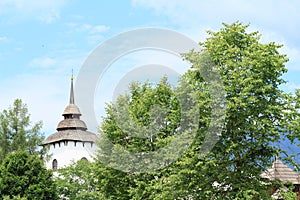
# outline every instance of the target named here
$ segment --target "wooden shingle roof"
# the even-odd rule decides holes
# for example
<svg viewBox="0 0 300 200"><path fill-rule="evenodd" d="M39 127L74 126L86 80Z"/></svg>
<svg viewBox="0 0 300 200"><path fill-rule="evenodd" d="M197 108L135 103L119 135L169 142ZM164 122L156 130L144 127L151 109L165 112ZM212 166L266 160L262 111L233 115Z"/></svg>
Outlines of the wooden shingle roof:
<svg viewBox="0 0 300 200"><path fill-rule="evenodd" d="M80 118L81 114L79 109L75 104L73 86L73 79L72 77L71 82L70 99L68 104L63 113L64 119L60 121L57 127L57 132L49 136L41 145L45 145L61 141L73 141L90 142L94 142L98 139L97 135L91 132L87 131L87 127L84 121L80 120Z"/></svg>
<svg viewBox="0 0 300 200"><path fill-rule="evenodd" d="M300 184L300 177L298 173L297 173L289 167L279 160L277 158L273 163L271 168L268 169L263 173L260 175L264 178L267 178L271 180L273 180L277 179L282 181L283 182L290 182L294 184Z"/></svg>
<svg viewBox="0 0 300 200"><path fill-rule="evenodd" d="M75 129L73 130L67 130L59 131L51 135L44 141L42 145L50 144L53 143L61 141L74 141L87 142L91 142L95 143L96 142L98 138L96 134L92 133L92 132Z"/></svg>
<svg viewBox="0 0 300 200"><path fill-rule="evenodd" d="M65 109L62 115L64 116L65 115L71 114L75 114L80 116L81 114L80 110L79 109L75 104L69 104Z"/></svg>
<svg viewBox="0 0 300 200"><path fill-rule="evenodd" d="M81 120L76 118L72 118L68 119L65 119L59 122L58 126L57 127L58 132L60 130L72 129L76 129L87 130L87 127L84 121Z"/></svg>

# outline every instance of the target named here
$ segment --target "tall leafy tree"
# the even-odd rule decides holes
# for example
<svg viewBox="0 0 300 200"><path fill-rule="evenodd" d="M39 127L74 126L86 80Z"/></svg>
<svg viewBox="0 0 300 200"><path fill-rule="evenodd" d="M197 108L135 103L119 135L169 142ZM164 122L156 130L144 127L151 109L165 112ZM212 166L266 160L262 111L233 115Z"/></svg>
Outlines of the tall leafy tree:
<svg viewBox="0 0 300 200"><path fill-rule="evenodd" d="M40 145L44 138L43 134L41 133L42 123L41 121L33 124L30 120L30 115L28 111L27 105L23 103L21 99L16 99L13 104L13 106L6 110L6 108L0 115L0 163L9 152L13 152L19 150L24 150L30 153L37 153L37 152L41 153L42 149L37 146Z"/></svg>
<svg viewBox="0 0 300 200"><path fill-rule="evenodd" d="M286 56L279 53L280 46L272 42L264 44L260 42L260 34L256 32L247 32L248 26L238 22L231 24L223 24L224 28L217 32L208 31L210 37L200 45L204 50L200 52L191 51L183 57L192 63L192 70L185 74L187 81L194 86L196 92L201 92L201 88L205 88L207 82L201 78L206 70L204 64L208 58L213 64L211 70L216 70L220 74L225 92L226 102L226 114L223 129L218 141L214 147L207 155L200 157L195 154L197 147L191 146L190 151L177 162L171 175L163 178L164 182L169 183L167 187L162 187L162 196L166 198L219 199L266 199L271 198L267 191L271 184L266 184L269 180L262 179L260 175L270 164L272 160L280 151L274 144L279 141L281 132L286 128L287 113L285 109L290 103L286 95L279 87L285 82L281 76L287 71L285 64L288 60ZM159 187L160 183L155 184L151 187ZM201 145L201 141L196 141L195 144ZM175 193L169 193L175 189Z"/></svg>
<svg viewBox="0 0 300 200"><path fill-rule="evenodd" d="M36 155L32 155L25 151L17 151L13 153L9 153L3 161L0 166L0 197L3 198L8 196L11 198L21 197L20 198L41 200L42 199L46 200L51 199L57 199L55 186L54 182L52 178L52 171L46 169L42 159Z"/></svg>
<svg viewBox="0 0 300 200"><path fill-rule="evenodd" d="M166 76L156 85L145 83L133 83L128 94L120 96L115 103L108 104L106 108L107 116L103 118L103 123L101 127L101 133L102 137L99 144L100 149L96 166L99 182L101 192L105 195L106 199L129 199L134 198L136 191L130 191L137 186L137 182L147 182L153 180L160 173L143 173L145 168L150 171L157 168L157 161L162 161L158 164L162 167L169 165L168 160L164 160L162 156L172 158L172 152L167 152L161 155L161 160L159 156L150 156L143 158L148 152L154 152L166 146L179 132L181 111L178 99L176 97L173 90L167 81ZM124 151L132 153L130 157ZM138 194L141 198L145 194Z"/></svg>
<svg viewBox="0 0 300 200"><path fill-rule="evenodd" d="M226 112L225 127L219 141L212 152L216 169L221 169L224 173L215 177L215 181L223 187L229 186L226 191L219 189L220 194L230 199L242 196L250 190L257 192L259 197L264 195L265 188L260 177L261 172L269 166L272 158L278 154L278 149L270 144L278 141L280 139L282 120L285 113L286 99L284 94L280 87L284 82L282 75L287 72L285 64L288 61L287 56L279 53L279 48L283 46L272 42L264 44L260 42L260 34L257 32L247 32L248 25L243 25L240 21L229 25L224 23L224 28L217 32L208 32L211 36L207 41L201 44L209 55L221 75L226 93ZM194 68L199 68L192 58L198 54L190 53L186 58L194 64Z"/></svg>
<svg viewBox="0 0 300 200"><path fill-rule="evenodd" d="M281 46L273 42L267 43L260 43L260 33L247 31L248 26L238 22L230 24L225 24L219 32L208 31L210 37L200 45L204 51L198 52L192 51L183 57L192 64L192 69L182 76L178 87L174 89L168 89L162 93L157 93L153 87L146 85L139 85L132 88L129 95L120 97L115 104L109 104L106 110L108 114L101 127L102 134L112 142L100 144L98 175L101 175L103 188L107 188L103 192L108 198L131 199L270 199L270 190L273 186L269 180L264 179L259 175L269 167L274 157L282 151L275 145L283 135L295 140L297 136L291 134L299 129L299 92L294 96L285 93L279 88L285 82L281 75L287 72L284 64L288 61L287 56L279 53ZM197 129L188 133L195 136L193 143L185 144L190 146L173 162L165 163L165 167L146 173L122 172L111 168L121 169L118 165L122 165L124 169L128 169L143 167L138 163L132 167L132 160L128 159L121 160L124 147L132 152L144 152L158 150L171 142L182 128L182 117L191 120L193 115L198 117L198 121L190 121ZM156 104L161 108L167 108L169 115L158 117L166 125L166 129L161 129L148 137L137 137L150 132L142 128L138 135L129 134L135 131L136 124L151 127L152 123L156 119L149 108ZM190 112L182 109L182 105L175 96L179 94L187 99L194 99L196 103L191 108ZM171 152L166 152L165 156L171 158L175 155ZM171 94L167 101L159 101L166 98L163 94ZM225 101L215 101L216 97L223 97ZM216 129L211 129L211 124L217 125ZM223 107L226 111L224 116L221 111ZM219 91L220 95L212 95ZM151 166L151 160L147 164ZM215 138L219 139L216 144ZM113 186L118 183L117 187Z"/></svg>

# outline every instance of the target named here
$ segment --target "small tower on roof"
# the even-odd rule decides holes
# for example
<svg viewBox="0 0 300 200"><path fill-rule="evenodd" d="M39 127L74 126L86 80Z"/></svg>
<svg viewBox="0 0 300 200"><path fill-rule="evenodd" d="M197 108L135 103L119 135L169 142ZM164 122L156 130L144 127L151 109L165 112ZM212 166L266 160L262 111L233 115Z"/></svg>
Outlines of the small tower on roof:
<svg viewBox="0 0 300 200"><path fill-rule="evenodd" d="M69 103L66 107L62 115L65 118L61 121L60 121L57 127L57 132L51 135L43 142L42 146L49 146L49 155L51 155L51 159L46 162L46 168L55 170L58 168L62 168L69 165L74 161L77 161L81 159L92 161L94 155L97 150L96 142L98 138L96 134L88 131L85 122L80 119L81 113L79 108L75 104L74 92L73 85L73 76L72 74L71 81L70 96Z"/></svg>

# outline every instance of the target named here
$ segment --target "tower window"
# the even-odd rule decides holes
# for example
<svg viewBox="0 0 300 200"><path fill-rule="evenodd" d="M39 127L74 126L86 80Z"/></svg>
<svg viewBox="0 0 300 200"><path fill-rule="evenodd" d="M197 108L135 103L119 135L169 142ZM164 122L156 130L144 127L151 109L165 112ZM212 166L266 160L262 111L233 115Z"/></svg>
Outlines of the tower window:
<svg viewBox="0 0 300 200"><path fill-rule="evenodd" d="M88 160L86 157L82 157L81 160L85 161L89 161Z"/></svg>
<svg viewBox="0 0 300 200"><path fill-rule="evenodd" d="M57 169L58 164L56 159L55 158L52 162L52 168L55 172Z"/></svg>

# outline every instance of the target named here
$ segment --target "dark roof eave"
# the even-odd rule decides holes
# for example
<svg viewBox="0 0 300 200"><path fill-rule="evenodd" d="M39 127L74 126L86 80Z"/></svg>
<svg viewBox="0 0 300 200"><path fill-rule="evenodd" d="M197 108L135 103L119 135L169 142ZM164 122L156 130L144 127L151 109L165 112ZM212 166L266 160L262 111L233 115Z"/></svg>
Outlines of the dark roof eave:
<svg viewBox="0 0 300 200"><path fill-rule="evenodd" d="M70 141L83 142L87 142L94 143L97 141L87 140L83 140L69 139L59 139L61 140L57 140L46 142L44 142L38 146L45 146L46 145L55 143L65 141Z"/></svg>

